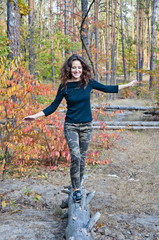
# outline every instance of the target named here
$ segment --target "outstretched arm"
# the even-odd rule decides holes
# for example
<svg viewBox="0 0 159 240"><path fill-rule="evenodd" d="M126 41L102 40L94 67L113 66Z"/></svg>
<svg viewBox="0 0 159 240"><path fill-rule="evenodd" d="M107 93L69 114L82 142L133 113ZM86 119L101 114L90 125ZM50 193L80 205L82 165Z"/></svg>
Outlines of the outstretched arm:
<svg viewBox="0 0 159 240"><path fill-rule="evenodd" d="M46 108L44 110L37 113L33 115L30 115L24 118L23 121L32 121L38 118L43 116L47 116L51 114L56 111L57 108L61 102L63 98L63 93L61 84L60 84L55 100Z"/></svg>
<svg viewBox="0 0 159 240"><path fill-rule="evenodd" d="M136 80L135 80L131 81L131 82L127 84L119 85L118 88L119 90L129 87L131 87L137 84L139 82Z"/></svg>

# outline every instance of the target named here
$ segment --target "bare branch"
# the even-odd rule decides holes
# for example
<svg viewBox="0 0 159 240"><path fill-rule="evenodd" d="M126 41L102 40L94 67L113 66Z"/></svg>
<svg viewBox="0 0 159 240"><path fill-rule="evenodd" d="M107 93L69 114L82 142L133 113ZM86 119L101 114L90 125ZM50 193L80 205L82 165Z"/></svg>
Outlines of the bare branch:
<svg viewBox="0 0 159 240"><path fill-rule="evenodd" d="M93 60L92 59L89 51L84 41L82 33L83 26L90 10L91 10L92 5L94 4L95 0L93 0L88 9L87 12L83 18L81 23L80 30L80 37L83 45L86 51L88 57L93 69L94 76L96 76L96 73Z"/></svg>

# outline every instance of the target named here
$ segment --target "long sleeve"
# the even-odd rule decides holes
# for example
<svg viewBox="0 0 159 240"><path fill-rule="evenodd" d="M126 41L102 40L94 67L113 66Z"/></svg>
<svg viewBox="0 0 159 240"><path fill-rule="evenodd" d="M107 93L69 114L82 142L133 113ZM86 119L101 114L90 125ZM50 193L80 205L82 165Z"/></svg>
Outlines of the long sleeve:
<svg viewBox="0 0 159 240"><path fill-rule="evenodd" d="M100 83L95 80L91 80L92 88L103 92L110 93L118 93L118 85L104 85Z"/></svg>
<svg viewBox="0 0 159 240"><path fill-rule="evenodd" d="M47 116L51 114L56 111L56 110L61 102L64 96L63 90L61 84L59 85L61 86L59 86L57 94L55 99L48 107L43 110L43 111L46 117Z"/></svg>

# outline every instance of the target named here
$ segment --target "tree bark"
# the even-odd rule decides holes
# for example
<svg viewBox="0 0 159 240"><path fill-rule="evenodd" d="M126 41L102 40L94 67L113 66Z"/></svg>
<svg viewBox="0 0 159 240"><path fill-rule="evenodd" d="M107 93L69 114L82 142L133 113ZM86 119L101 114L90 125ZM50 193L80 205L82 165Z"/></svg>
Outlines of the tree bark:
<svg viewBox="0 0 159 240"><path fill-rule="evenodd" d="M140 71L142 67L141 49L141 4L140 0L137 0L137 28L136 32L137 30L136 39L137 55L137 79L139 83L139 86L141 86L142 77L142 73Z"/></svg>
<svg viewBox="0 0 159 240"><path fill-rule="evenodd" d="M68 1L66 0L64 0L64 33L67 37L69 34L69 28L68 13ZM69 53L68 49L65 49L65 55L66 57Z"/></svg>
<svg viewBox="0 0 159 240"><path fill-rule="evenodd" d="M67 190L64 189L63 192L69 195L68 199L65 203L60 206L63 208L67 208L68 206L68 224L65 232L66 240L92 240L94 239L91 233L91 231L94 225L98 220L100 217L100 213L98 212L92 217L90 219L89 204L93 196L94 198L95 192L91 192L87 194L86 195L86 191L82 185L81 189L82 195L81 203L74 203L72 196L73 192L73 189Z"/></svg>
<svg viewBox="0 0 159 240"><path fill-rule="evenodd" d="M124 40L123 26L123 22L122 9L122 0L120 0L120 13L121 25L121 29L122 43L122 53L123 65L124 75L124 79L127 80L126 71L125 56Z"/></svg>
<svg viewBox="0 0 159 240"><path fill-rule="evenodd" d="M39 36L40 40L39 38L40 42L42 38L42 0L40 0L39 5ZM41 48L41 44L39 44L39 48Z"/></svg>
<svg viewBox="0 0 159 240"><path fill-rule="evenodd" d="M34 22L35 18L34 7L34 0L28 0L28 6L30 10L29 13L28 17L29 29L29 35L28 39L29 45L28 43L29 47L29 69L31 74L34 74L35 70L35 54L34 50L35 46L34 37Z"/></svg>
<svg viewBox="0 0 159 240"><path fill-rule="evenodd" d="M133 4L133 0L131 0L131 17L132 21L131 28L132 26L131 31L132 29L131 33L132 31L132 41L134 41L134 15Z"/></svg>
<svg viewBox="0 0 159 240"><path fill-rule="evenodd" d="M94 28L95 44L95 69L97 74L98 70L98 41L99 43L98 34L98 24L99 18L98 20L99 6L99 0L95 0L94 7Z"/></svg>
<svg viewBox="0 0 159 240"><path fill-rule="evenodd" d="M82 27L82 31L81 32L83 40L88 50L89 44L89 38L88 33L89 29L88 26L88 22L86 18L85 21ZM81 0L82 17L83 19L84 17L87 13L88 9L88 0ZM82 44L82 56L84 57L86 56L85 51L85 47L83 43Z"/></svg>
<svg viewBox="0 0 159 240"><path fill-rule="evenodd" d="M157 81L157 77L153 76L153 74L155 71L157 67L157 25L159 21L159 0L153 0L153 9L152 13L151 34L151 55L150 66L150 70L153 71L152 75L150 77L150 90L155 84L156 86Z"/></svg>
<svg viewBox="0 0 159 240"><path fill-rule="evenodd" d="M106 84L109 84L109 64L110 48L110 4L109 0L106 0Z"/></svg>
<svg viewBox="0 0 159 240"><path fill-rule="evenodd" d="M18 5L18 0L12 0L14 1L7 0L7 36L10 42L9 44L11 51L11 52L8 56L8 57L14 59L12 58L16 57L20 55L20 9Z"/></svg>
<svg viewBox="0 0 159 240"><path fill-rule="evenodd" d="M111 2L112 17L111 15L112 31L111 36L112 34L111 43L111 84L114 85L115 81L115 42L116 44L115 40L116 38L115 34L116 18L116 11L117 3L115 0L115 7L114 4L113 0ZM114 99L114 96L113 97Z"/></svg>
<svg viewBox="0 0 159 240"><path fill-rule="evenodd" d="M52 79L55 85L55 75L54 60L54 47L53 32L54 32L53 27L54 29L53 22L53 0L50 0L50 32L51 48L51 65L52 75Z"/></svg>

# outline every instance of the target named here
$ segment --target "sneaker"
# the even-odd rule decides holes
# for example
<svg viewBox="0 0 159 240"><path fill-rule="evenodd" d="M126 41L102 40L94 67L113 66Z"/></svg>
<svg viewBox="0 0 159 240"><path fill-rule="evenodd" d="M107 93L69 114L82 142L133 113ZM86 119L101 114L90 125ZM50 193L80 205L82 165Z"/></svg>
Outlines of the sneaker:
<svg viewBox="0 0 159 240"><path fill-rule="evenodd" d="M82 191L78 190L74 192L73 193L73 198L74 202L75 202L79 203L81 200L81 192Z"/></svg>

